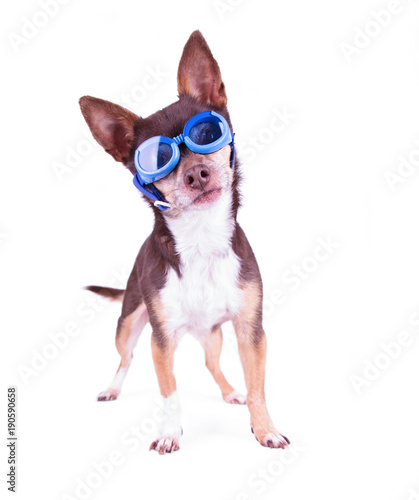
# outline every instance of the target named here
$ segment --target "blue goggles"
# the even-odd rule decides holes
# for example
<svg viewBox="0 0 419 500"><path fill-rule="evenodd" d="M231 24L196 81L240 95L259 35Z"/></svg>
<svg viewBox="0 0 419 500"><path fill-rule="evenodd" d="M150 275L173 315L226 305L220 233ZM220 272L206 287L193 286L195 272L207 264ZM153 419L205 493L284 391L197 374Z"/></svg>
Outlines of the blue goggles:
<svg viewBox="0 0 419 500"><path fill-rule="evenodd" d="M183 133L173 138L162 136L155 136L141 143L135 152L134 161L137 172L133 180L134 184L140 192L152 200L157 207L163 211L170 208L169 204L152 183L163 178L173 171L180 159L179 144L183 143L192 151L196 153L207 154L217 151L228 145L232 145L232 153L231 168L233 167L235 154L234 145L234 135L224 117L213 111L205 111L194 116L185 125Z"/></svg>

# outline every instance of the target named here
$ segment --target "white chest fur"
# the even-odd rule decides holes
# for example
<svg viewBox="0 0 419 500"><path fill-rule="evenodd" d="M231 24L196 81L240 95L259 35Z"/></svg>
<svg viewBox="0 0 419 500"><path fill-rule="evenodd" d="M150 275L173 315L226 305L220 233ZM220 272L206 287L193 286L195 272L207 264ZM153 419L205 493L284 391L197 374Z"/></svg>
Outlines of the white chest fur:
<svg viewBox="0 0 419 500"><path fill-rule="evenodd" d="M188 332L198 336L208 334L214 325L222 323L230 319L238 312L242 297L242 292L238 285L240 263L238 258L231 248L231 238L234 224L230 216L230 201L227 196L222 198L209 209L188 213L178 219L168 220L168 225L174 237L177 251L180 257L181 269L181 279L172 268L168 274L166 283L160 295L166 313L168 333L178 335Z"/></svg>

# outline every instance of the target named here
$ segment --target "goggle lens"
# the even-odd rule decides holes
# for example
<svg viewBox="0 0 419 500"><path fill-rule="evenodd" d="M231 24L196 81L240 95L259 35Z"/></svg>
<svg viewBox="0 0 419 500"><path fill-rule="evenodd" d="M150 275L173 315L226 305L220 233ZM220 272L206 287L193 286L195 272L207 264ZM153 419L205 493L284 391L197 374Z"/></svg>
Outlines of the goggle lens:
<svg viewBox="0 0 419 500"><path fill-rule="evenodd" d="M195 144L200 145L207 145L212 143L219 139L223 135L224 129L222 122L218 120L211 120L202 122L195 125L191 128L189 133L189 137Z"/></svg>
<svg viewBox="0 0 419 500"><path fill-rule="evenodd" d="M173 153L171 145L161 141L159 142L155 142L148 145L142 149L139 156L141 167L145 170L149 172L153 172L158 170L164 167L172 159Z"/></svg>

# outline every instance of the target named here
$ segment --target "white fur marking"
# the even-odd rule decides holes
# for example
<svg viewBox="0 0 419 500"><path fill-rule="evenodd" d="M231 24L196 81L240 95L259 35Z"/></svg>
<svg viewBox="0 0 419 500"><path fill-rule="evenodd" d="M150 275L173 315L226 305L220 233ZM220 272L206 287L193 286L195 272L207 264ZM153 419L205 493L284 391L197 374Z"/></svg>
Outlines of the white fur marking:
<svg viewBox="0 0 419 500"><path fill-rule="evenodd" d="M127 374L129 368L129 364L123 368L119 368L112 382L110 387L116 389L120 391L124 380Z"/></svg>
<svg viewBox="0 0 419 500"><path fill-rule="evenodd" d="M180 257L181 279L172 268L168 273L166 284L161 293L161 299L166 312L168 334L179 336L187 332L200 336L209 333L214 325L222 323L230 319L238 312L242 297L242 292L237 284L241 263L231 247L231 239L234 228L234 222L231 216L231 193L223 193L220 199L205 210L188 211L176 219L167 217L166 221L175 241L176 250Z"/></svg>
<svg viewBox="0 0 419 500"><path fill-rule="evenodd" d="M154 442L152 443L151 448L156 450L161 454L178 450L179 448L179 443L182 432L181 423L181 411L177 393L176 391L167 398L164 398L164 408L165 416L162 422L160 423L158 435Z"/></svg>
<svg viewBox="0 0 419 500"><path fill-rule="evenodd" d="M178 444L182 434L181 417L181 413L179 399L176 391L168 397L163 399L164 417L160 423L156 441L154 442L158 442L157 448L163 447L166 440L176 440Z"/></svg>
<svg viewBox="0 0 419 500"><path fill-rule="evenodd" d="M163 421L160 426L160 431L159 433L161 437L166 437L171 436L180 437L181 431L181 411L179 399L176 391L167 398L164 398L164 410L166 415Z"/></svg>

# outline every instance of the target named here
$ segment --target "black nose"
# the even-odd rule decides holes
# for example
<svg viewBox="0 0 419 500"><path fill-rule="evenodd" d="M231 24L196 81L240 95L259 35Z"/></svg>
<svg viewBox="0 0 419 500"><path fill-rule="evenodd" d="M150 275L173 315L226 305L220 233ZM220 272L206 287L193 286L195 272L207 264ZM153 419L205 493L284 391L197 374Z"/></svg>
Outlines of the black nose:
<svg viewBox="0 0 419 500"><path fill-rule="evenodd" d="M206 166L198 164L194 166L187 169L184 174L184 182L186 186L192 189L204 190L210 179L210 170Z"/></svg>

